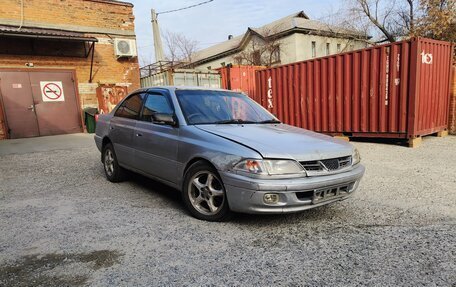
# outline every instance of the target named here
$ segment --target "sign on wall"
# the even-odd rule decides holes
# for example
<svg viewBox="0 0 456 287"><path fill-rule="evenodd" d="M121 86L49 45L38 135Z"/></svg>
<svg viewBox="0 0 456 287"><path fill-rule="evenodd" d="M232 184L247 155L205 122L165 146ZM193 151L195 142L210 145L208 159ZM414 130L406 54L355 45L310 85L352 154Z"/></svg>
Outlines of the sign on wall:
<svg viewBox="0 0 456 287"><path fill-rule="evenodd" d="M40 83L42 98L43 102L59 102L64 101L64 98L63 85L61 81L40 81Z"/></svg>

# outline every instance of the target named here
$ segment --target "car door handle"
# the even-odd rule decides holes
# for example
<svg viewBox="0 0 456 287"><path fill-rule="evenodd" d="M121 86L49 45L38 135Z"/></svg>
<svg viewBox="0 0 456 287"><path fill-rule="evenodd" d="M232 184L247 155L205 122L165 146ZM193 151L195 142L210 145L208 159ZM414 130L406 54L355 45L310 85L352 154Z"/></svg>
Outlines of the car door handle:
<svg viewBox="0 0 456 287"><path fill-rule="evenodd" d="M140 133L136 133L137 138L138 137L142 137L143 135Z"/></svg>

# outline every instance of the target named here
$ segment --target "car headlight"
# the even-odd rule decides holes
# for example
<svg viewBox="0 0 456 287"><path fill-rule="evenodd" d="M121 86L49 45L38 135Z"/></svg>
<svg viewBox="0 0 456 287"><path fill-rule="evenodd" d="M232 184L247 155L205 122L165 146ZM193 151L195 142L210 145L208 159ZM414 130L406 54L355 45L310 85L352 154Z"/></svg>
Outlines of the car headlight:
<svg viewBox="0 0 456 287"><path fill-rule="evenodd" d="M297 162L293 160L264 160L250 159L246 159L236 164L233 169L236 171L239 171L253 175L280 175L301 174L305 174L305 172L301 165Z"/></svg>
<svg viewBox="0 0 456 287"><path fill-rule="evenodd" d="M358 149L355 148L353 153L352 156L352 165L354 165L358 164L361 160L360 154L358 150Z"/></svg>

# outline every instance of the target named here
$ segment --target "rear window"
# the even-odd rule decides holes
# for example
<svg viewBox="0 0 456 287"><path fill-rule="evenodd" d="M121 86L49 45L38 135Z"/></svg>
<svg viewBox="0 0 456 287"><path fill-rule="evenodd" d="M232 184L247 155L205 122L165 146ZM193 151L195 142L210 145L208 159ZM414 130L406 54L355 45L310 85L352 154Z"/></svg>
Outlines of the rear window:
<svg viewBox="0 0 456 287"><path fill-rule="evenodd" d="M136 94L131 96L123 102L121 106L117 109L114 115L114 116L132 119L138 119L141 109L143 101L143 97L145 97L141 94Z"/></svg>

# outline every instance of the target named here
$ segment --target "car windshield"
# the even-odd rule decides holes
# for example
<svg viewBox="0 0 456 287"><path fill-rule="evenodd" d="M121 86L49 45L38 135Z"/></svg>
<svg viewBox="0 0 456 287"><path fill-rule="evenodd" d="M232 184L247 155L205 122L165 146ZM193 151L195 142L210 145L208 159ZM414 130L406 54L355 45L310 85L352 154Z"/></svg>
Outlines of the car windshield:
<svg viewBox="0 0 456 287"><path fill-rule="evenodd" d="M240 93L224 91L198 90L176 90L176 94L181 107L188 124L196 125L201 124L254 124L281 123L275 117L258 104L246 96Z"/></svg>

